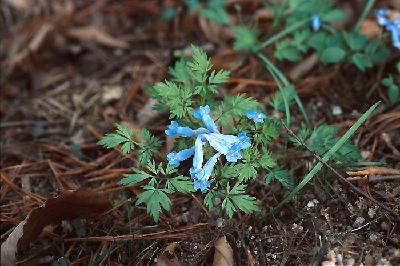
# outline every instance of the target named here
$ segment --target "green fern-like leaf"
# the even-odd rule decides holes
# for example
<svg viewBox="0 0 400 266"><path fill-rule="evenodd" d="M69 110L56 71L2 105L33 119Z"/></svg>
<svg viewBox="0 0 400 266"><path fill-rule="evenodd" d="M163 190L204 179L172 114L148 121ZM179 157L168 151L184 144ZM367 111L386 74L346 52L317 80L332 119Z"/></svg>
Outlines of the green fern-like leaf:
<svg viewBox="0 0 400 266"><path fill-rule="evenodd" d="M291 173L281 167L275 167L275 168L265 175L264 179L266 184L268 184L274 181L277 181L281 183L285 188L289 189L293 188L294 184L293 178Z"/></svg>
<svg viewBox="0 0 400 266"><path fill-rule="evenodd" d="M256 198L249 195L245 192L246 185L242 184L238 182L230 189L228 184L226 189L227 193L225 198L222 203L222 207L226 212L230 218L232 217L234 212L238 209L242 211L247 214L260 210L256 203Z"/></svg>
<svg viewBox="0 0 400 266"><path fill-rule="evenodd" d="M109 149L110 148L114 148L118 146L119 145L121 145L121 150L123 155L130 153L134 148L134 144L137 144L132 140L133 130L129 130L124 126L118 124L115 133L108 133L103 136L103 138L98 141L97 144L105 147Z"/></svg>
<svg viewBox="0 0 400 266"><path fill-rule="evenodd" d="M207 72L211 69L211 65L210 60L207 55L203 49L194 45L191 45L192 53L192 60L188 62L188 67L190 68L194 75L195 80L199 82L205 82L207 76Z"/></svg>
<svg viewBox="0 0 400 266"><path fill-rule="evenodd" d="M156 188L152 185L149 183L150 184L142 187L145 191L138 195L136 203L136 205L139 205L143 203L146 203L146 209L148 214L151 214L155 222L158 222L159 216L162 211L162 209L167 210L171 209L170 208L171 202L167 194L169 191L165 189L160 189Z"/></svg>
<svg viewBox="0 0 400 266"><path fill-rule="evenodd" d="M140 164L142 165L146 165L149 160L151 159L153 154L158 151L159 147L164 143L161 140L154 136L146 129L142 129L141 133L142 141L138 143L139 148L138 152L138 156Z"/></svg>
<svg viewBox="0 0 400 266"><path fill-rule="evenodd" d="M171 190L174 190L178 191L182 193L187 193L194 192L194 187L193 182L189 177L183 176L177 176L179 177L170 178L167 180L166 187Z"/></svg>
<svg viewBox="0 0 400 266"><path fill-rule="evenodd" d="M123 174L124 178L119 181L118 184L119 185L127 185L131 186L150 178L155 177L151 175L142 170L138 169L133 167L134 168L131 168L134 173L134 174L129 173L127 174Z"/></svg>
<svg viewBox="0 0 400 266"><path fill-rule="evenodd" d="M236 117L240 117L245 115L245 110L259 110L259 105L258 101L251 97L247 97L243 94L238 94L233 96L226 96L223 101L219 108L220 116L218 122L221 126L226 126L232 119Z"/></svg>

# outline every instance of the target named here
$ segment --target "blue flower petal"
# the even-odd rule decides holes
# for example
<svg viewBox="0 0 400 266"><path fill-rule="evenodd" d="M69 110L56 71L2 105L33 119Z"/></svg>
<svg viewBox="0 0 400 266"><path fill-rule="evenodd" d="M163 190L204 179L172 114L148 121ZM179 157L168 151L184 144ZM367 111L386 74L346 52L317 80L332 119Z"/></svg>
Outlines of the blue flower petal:
<svg viewBox="0 0 400 266"><path fill-rule="evenodd" d="M203 193L210 185L210 181L206 180L194 180L194 189L196 190L200 189Z"/></svg>
<svg viewBox="0 0 400 266"><path fill-rule="evenodd" d="M194 149L193 167L196 169L198 169L202 167L203 161L203 147L204 143L201 137L200 136L196 138Z"/></svg>
<svg viewBox="0 0 400 266"><path fill-rule="evenodd" d="M210 158L202 168L198 168L192 167L190 170L190 174L192 179L194 179L195 183L194 189L195 187L196 191L200 187L202 191L207 187L210 185L209 179L211 175L213 169L218 159L221 155L221 153L216 153L215 155Z"/></svg>
<svg viewBox="0 0 400 266"><path fill-rule="evenodd" d="M206 163L203 168L203 174L204 172L203 178L204 180L208 180L210 177L213 169L218 159L221 155L221 153L216 153L216 154L209 158L209 159Z"/></svg>
<svg viewBox="0 0 400 266"><path fill-rule="evenodd" d="M204 175L204 173L203 168L199 168L191 167L189 171L190 173L191 178L195 180L202 180Z"/></svg>
<svg viewBox="0 0 400 266"><path fill-rule="evenodd" d="M202 135L209 143L212 147L220 153L226 155L231 147L234 143L238 142L238 137L233 135L226 135L218 133L208 133L210 134L206 134Z"/></svg>
<svg viewBox="0 0 400 266"><path fill-rule="evenodd" d="M400 31L400 17L399 17L395 19L393 23L398 30Z"/></svg>
<svg viewBox="0 0 400 266"><path fill-rule="evenodd" d="M251 145L250 139L245 132L240 132L238 135L239 140L237 143L233 144L226 155L226 158L228 162L238 162L236 161L242 158L241 150L249 148Z"/></svg>
<svg viewBox="0 0 400 266"><path fill-rule="evenodd" d="M199 128L195 130L194 130L189 127L185 127L181 126L178 122L174 121L171 121L171 124L167 126L167 130L166 128L165 133L168 136L180 136L187 137L196 136L200 134L204 134L209 132L207 129L203 128Z"/></svg>
<svg viewBox="0 0 400 266"><path fill-rule="evenodd" d="M210 109L208 105L206 105L200 107L194 111L194 116L197 120L198 119L202 120L206 127L206 128L212 132L219 132L219 131L216 126L214 121L210 115Z"/></svg>
<svg viewBox="0 0 400 266"><path fill-rule="evenodd" d="M321 26L321 22L320 17L319 15L313 15L311 18L311 24L312 28L314 31L318 31L319 30Z"/></svg>
<svg viewBox="0 0 400 266"><path fill-rule="evenodd" d="M247 117L257 123L262 122L264 122L262 121L268 117L264 114L260 112L253 110L246 110L245 112Z"/></svg>
<svg viewBox="0 0 400 266"><path fill-rule="evenodd" d="M195 147L193 145L193 147L186 149L182 150L178 152L173 151L171 152L167 155L167 159L170 165L179 166L180 162L185 160L189 158L193 155L195 151Z"/></svg>
<svg viewBox="0 0 400 266"><path fill-rule="evenodd" d="M400 49L400 29L393 23L388 26L388 29L391 33L391 35L393 46L399 49Z"/></svg>
<svg viewBox="0 0 400 266"><path fill-rule="evenodd" d="M388 9L386 8L380 8L375 10L375 15L377 16L378 24L382 26L388 27L391 23L391 21L386 17L388 12Z"/></svg>

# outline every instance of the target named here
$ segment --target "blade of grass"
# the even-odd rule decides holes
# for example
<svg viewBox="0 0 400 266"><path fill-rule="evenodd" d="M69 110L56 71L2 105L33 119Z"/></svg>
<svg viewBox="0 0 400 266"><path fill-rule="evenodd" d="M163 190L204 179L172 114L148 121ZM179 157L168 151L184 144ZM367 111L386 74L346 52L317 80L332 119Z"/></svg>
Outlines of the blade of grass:
<svg viewBox="0 0 400 266"><path fill-rule="evenodd" d="M286 119L286 124L290 127L291 122L291 118L290 111L289 102L286 96L285 88L283 86L281 82L278 78L274 72L271 68L267 66L268 71L270 72L273 78L277 84L278 86L278 88L282 96L284 102Z"/></svg>
<svg viewBox="0 0 400 266"><path fill-rule="evenodd" d="M263 42L259 45L257 51L263 49L272 44L278 40L282 38L288 34L295 31L310 22L310 18L308 18L297 22L283 30L269 38Z"/></svg>
<svg viewBox="0 0 400 266"><path fill-rule="evenodd" d="M360 29L370 10L374 4L375 2L375 0L368 0L361 15L358 20L354 28L354 31L358 32Z"/></svg>
<svg viewBox="0 0 400 266"><path fill-rule="evenodd" d="M377 102L366 111L350 128L335 144L322 158L322 161L326 163L330 159L332 155L336 153L340 148L355 132L365 121L367 119L380 103L381 102ZM283 205L290 201L290 199L298 193L322 168L323 164L322 162L318 162L313 168L295 188L270 212L274 212L280 209Z"/></svg>
<svg viewBox="0 0 400 266"><path fill-rule="evenodd" d="M257 53L256 55L268 66L271 70L275 72L275 73L283 83L285 87L290 86L290 82L288 80L282 73L266 56L261 53ZM304 119L307 125L310 126L310 122L308 116L300 99L296 91L295 92L294 98L302 113ZM285 103L285 110L286 108L286 101ZM284 96L284 101L285 101L285 97Z"/></svg>

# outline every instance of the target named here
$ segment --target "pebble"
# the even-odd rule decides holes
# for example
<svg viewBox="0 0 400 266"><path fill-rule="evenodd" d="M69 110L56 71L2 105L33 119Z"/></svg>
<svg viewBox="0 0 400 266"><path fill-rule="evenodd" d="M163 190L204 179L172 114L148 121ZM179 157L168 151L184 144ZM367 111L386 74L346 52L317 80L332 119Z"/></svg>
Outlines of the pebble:
<svg viewBox="0 0 400 266"><path fill-rule="evenodd" d="M332 114L336 116L338 116L342 115L343 112L341 107L337 105L333 105L332 107L331 105Z"/></svg>
<svg viewBox="0 0 400 266"><path fill-rule="evenodd" d="M352 257L348 258L345 260L345 265L347 266L351 266L355 265L355 259Z"/></svg>
<svg viewBox="0 0 400 266"><path fill-rule="evenodd" d="M353 227L354 226L360 226L364 224L365 222L365 218L361 217L358 217L354 223Z"/></svg>
<svg viewBox="0 0 400 266"><path fill-rule="evenodd" d="M378 236L374 233L371 233L369 239L373 242L374 242L378 240Z"/></svg>
<svg viewBox="0 0 400 266"><path fill-rule="evenodd" d="M367 150L362 150L360 153L362 158L365 159L366 159L370 156L371 152Z"/></svg>
<svg viewBox="0 0 400 266"><path fill-rule="evenodd" d="M317 199L312 199L314 200L310 200L307 204L307 208L310 209L315 207L319 202Z"/></svg>
<svg viewBox="0 0 400 266"><path fill-rule="evenodd" d="M369 217L372 218L374 217L376 213L376 209L372 208L369 208L368 213Z"/></svg>

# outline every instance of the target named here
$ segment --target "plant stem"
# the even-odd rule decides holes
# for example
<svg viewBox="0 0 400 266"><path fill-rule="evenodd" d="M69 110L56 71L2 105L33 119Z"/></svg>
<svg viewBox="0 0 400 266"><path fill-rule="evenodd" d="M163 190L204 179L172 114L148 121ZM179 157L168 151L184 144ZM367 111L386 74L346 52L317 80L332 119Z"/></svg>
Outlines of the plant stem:
<svg viewBox="0 0 400 266"><path fill-rule="evenodd" d="M287 79L277 67L265 56L261 53L259 51L256 55L267 65L267 69L272 73L271 70L274 72L283 83L285 87L286 88L291 85L289 81ZM309 122L308 116L300 99L296 91L294 90L295 91L294 98L302 113L304 119L307 125L310 126L310 120ZM287 102L286 104L285 94L281 92L284 100L285 106L285 110ZM278 86L279 88L279 83Z"/></svg>
<svg viewBox="0 0 400 266"><path fill-rule="evenodd" d="M290 26L269 38L259 45L258 50L265 48L283 37L292 32L296 30L309 22L311 20L308 18L306 19L304 19Z"/></svg>
<svg viewBox="0 0 400 266"><path fill-rule="evenodd" d="M374 4L375 2L375 0L368 0L361 15L358 20L354 28L354 31L358 32L360 29L362 24L366 18L370 10Z"/></svg>

